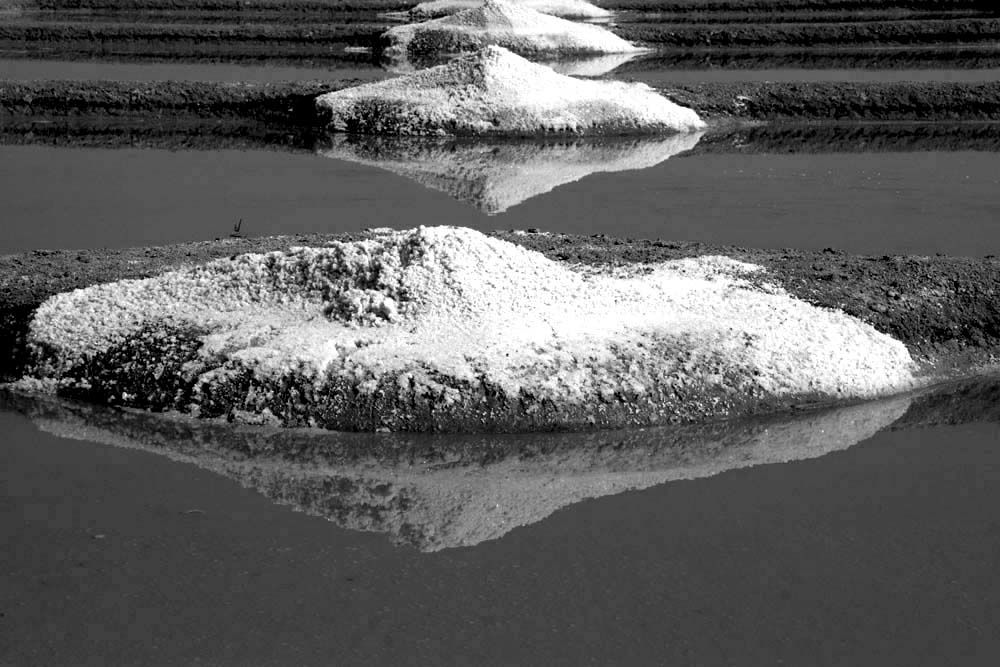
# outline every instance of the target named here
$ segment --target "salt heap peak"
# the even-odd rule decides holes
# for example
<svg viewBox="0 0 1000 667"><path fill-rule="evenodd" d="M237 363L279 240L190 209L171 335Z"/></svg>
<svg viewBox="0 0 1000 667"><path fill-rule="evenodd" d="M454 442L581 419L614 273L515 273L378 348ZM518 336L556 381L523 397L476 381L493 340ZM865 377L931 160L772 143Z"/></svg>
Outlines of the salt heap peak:
<svg viewBox="0 0 1000 667"><path fill-rule="evenodd" d="M613 13L584 0L516 0L515 4L541 13L568 19L608 19ZM437 18L454 14L464 10L477 7L482 4L481 0L434 0L427 2L423 2L410 10L410 15L419 19L426 19Z"/></svg>
<svg viewBox="0 0 1000 667"><path fill-rule="evenodd" d="M328 93L317 98L317 111L331 130L363 134L428 135L536 135L550 133L613 134L684 132L701 130L706 126L695 111L672 103L644 83L580 80L558 74L546 66L535 64L500 47L492 46L442 65L405 76Z"/></svg>
<svg viewBox="0 0 1000 667"><path fill-rule="evenodd" d="M382 36L388 43L384 54L390 58L406 58L412 56L473 51L486 45L498 45L524 55L555 54L572 55L637 52L643 50L602 27L574 22L539 12L506 0L487 0L483 4L443 18L391 28Z"/></svg>
<svg viewBox="0 0 1000 667"><path fill-rule="evenodd" d="M537 141L477 141L396 137L352 137L336 134L330 146L319 152L324 156L378 167L414 180L429 188L444 191L456 199L468 202L489 215L498 214L524 201L595 173L647 169L679 153L694 148L702 136L701 132L642 138L561 140L557 142Z"/></svg>
<svg viewBox="0 0 1000 667"><path fill-rule="evenodd" d="M763 268L724 257L705 256L631 269L584 270L468 229L443 227L381 232L368 240L220 260L143 279L99 285L54 296L37 308L27 336L38 361L25 385L122 405L187 411L198 415L353 430L525 430L588 426L617 426L712 419L787 405L791 401L869 398L912 387L914 364L905 345L844 312L817 308L767 283Z"/></svg>

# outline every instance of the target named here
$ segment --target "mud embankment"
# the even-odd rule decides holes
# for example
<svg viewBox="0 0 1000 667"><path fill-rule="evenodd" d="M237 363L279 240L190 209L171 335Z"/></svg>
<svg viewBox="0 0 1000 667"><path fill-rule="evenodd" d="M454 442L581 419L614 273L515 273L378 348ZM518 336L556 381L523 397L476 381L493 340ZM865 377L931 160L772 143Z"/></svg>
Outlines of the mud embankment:
<svg viewBox="0 0 1000 667"><path fill-rule="evenodd" d="M316 95L356 84L355 80L340 80L273 84L265 83L170 82L72 81L0 82L0 124L14 117L22 118L31 117L42 118L84 116L122 116L166 119L182 117L210 119L237 119L302 124L311 123L315 115L313 101Z"/></svg>
<svg viewBox="0 0 1000 667"><path fill-rule="evenodd" d="M831 82L803 83L758 82L718 83L673 85L660 89L663 94L680 104L696 109L706 119L831 121L836 120L905 121L1000 121L1000 82L915 82L869 83ZM318 123L313 102L314 96L358 83L352 79L278 84L256 83L60 81L22 82L0 82L0 123L33 117L42 119L89 115L131 116L164 119L173 117L242 119L302 125Z"/></svg>

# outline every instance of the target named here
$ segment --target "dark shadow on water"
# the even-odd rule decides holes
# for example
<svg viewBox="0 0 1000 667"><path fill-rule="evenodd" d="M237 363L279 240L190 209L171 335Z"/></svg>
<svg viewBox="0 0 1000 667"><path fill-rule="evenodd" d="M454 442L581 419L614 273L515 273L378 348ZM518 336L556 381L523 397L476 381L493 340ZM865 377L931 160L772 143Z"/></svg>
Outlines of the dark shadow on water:
<svg viewBox="0 0 1000 667"><path fill-rule="evenodd" d="M429 552L497 539L516 527L536 523L563 507L588 499L656 486L671 481L702 478L735 469L814 458L856 445L882 430L1000 420L1000 378L991 377L950 384L907 395L843 407L696 426L565 434L483 435L348 434L308 430L247 427L82 404L51 398L0 394L0 408L27 415L41 430L62 437L152 452L223 475L278 502L351 529L388 533L394 542Z"/></svg>

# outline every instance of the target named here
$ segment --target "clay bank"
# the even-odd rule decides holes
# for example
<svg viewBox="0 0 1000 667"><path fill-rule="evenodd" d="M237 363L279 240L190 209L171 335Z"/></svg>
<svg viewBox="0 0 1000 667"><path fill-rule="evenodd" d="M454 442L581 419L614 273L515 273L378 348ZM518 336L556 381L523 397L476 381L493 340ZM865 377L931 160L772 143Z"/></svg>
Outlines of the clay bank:
<svg viewBox="0 0 1000 667"><path fill-rule="evenodd" d="M202 417L348 430L520 431L702 422L817 403L859 401L894 394L946 377L975 373L995 363L1000 326L995 296L1000 276L995 260L849 257L835 253L775 252L524 233L487 236L462 228L440 227L402 231L374 230L360 237L314 237L224 241L143 251L37 254L3 259L4 317L13 364L4 370L15 391L44 392L115 405L184 412Z"/></svg>

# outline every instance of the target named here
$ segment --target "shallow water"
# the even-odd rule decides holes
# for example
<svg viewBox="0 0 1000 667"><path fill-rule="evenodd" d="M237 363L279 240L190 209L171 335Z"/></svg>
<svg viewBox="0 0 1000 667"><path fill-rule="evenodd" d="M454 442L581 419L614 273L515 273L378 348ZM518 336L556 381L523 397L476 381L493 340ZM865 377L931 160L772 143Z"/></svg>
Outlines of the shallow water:
<svg viewBox="0 0 1000 667"><path fill-rule="evenodd" d="M4 232L0 240L0 254L42 247L119 247L208 239L228 235L240 218L244 235L331 233L386 226L404 228L422 224L457 224L483 230L534 227L555 232L698 241L756 247L837 248L851 253L878 254L900 253L970 255L1000 254L1000 152L754 153L681 153L643 170L583 174L601 164L580 165L579 150L562 166L549 162L544 168L547 177L570 182L517 203L526 192L504 180L505 172L481 173L463 195L462 180L421 185L420 154L403 158L393 171L314 154L277 151L104 149L3 145L0 149L0 193L5 203ZM495 216L480 197L492 186L511 206ZM528 163L524 153L513 153L514 166ZM464 163L455 161L455 169L461 176ZM449 163L442 158L437 167L447 170Z"/></svg>
<svg viewBox="0 0 1000 667"><path fill-rule="evenodd" d="M1000 604L995 554L1000 553L1000 390L989 383L778 419L686 430L487 438L275 434L180 423L83 406L0 402L1 664L880 664L993 664ZM250 236L442 224L701 241L757 247L838 248L851 253L1000 254L1000 131L968 128L815 129L656 141L417 145L335 141L304 145L202 127L204 135L118 129L60 138L10 131L0 150L0 254L46 247L124 247L226 237L239 219ZM616 65L610 75L664 85L706 81L992 81L1000 79L1000 47L978 44L890 49L684 50ZM233 59L229 63L157 61L139 43L103 62L0 58L0 79L281 81L388 77L364 53L272 54L266 45L192 52L160 45L162 57ZM48 146L88 142L117 148Z"/></svg>
<svg viewBox="0 0 1000 667"><path fill-rule="evenodd" d="M418 510L437 496L412 496L388 482L367 502L347 480L312 487L330 496L299 496L328 510L334 523L269 502L267 489L282 493L268 473L228 479L256 461L230 432L228 446L181 428L145 429L90 411L19 404L19 413L0 410L0 476L5 490L0 522L8 538L2 580L5 593L4 622L14 640L0 645L0 658L13 664L70 664L98 654L106 663L345 664L611 664L627 655L633 664L772 664L934 664L941 655L972 665L998 648L992 628L1000 603L994 560L1000 541L995 509L1000 498L1000 454L994 381L920 398L901 399L814 415L805 431L789 426L749 429L764 443L772 432L794 446L808 433L833 433L807 459L724 471L707 478L614 489L607 476L655 469L679 442L664 446L654 437L608 448L592 438L580 444L519 443L506 455L494 444L485 469L501 468L507 456L535 470L536 492L520 494L518 505L530 506L593 467L613 495L575 502L481 542L426 553L392 545L385 535L339 528L336 517L379 517L379 506ZM453 461L443 471L483 470L471 442L472 460L462 465L462 444L431 437L373 458L340 445L329 460L320 445L295 449L328 469L360 469L372 481L410 456L433 463L436 445ZM184 454L224 456L233 452L231 474L171 459ZM678 448L696 462L704 455L744 463L739 440L721 449ZM546 468L546 461L579 462L567 476ZM292 460L273 470L288 471L318 464Z"/></svg>
<svg viewBox="0 0 1000 667"><path fill-rule="evenodd" d="M396 75L374 64L344 62L323 64L311 67L274 64L256 64L169 62L152 63L75 60L52 60L0 58L0 79L25 81L38 79L49 80L204 81L240 81L271 82L354 79L374 80ZM795 81L869 82L930 81L978 82L1000 80L1000 68L956 69L947 67L886 69L840 68L823 69L794 67L761 69L693 68L671 68L658 61L656 67L644 70L641 60L626 68L628 57L605 57L609 64L603 67L598 66L602 58L592 58L596 66L589 67L585 64L560 68L563 73L586 76L608 76L619 74L624 78L644 82L654 86L675 83L760 81L788 82Z"/></svg>

